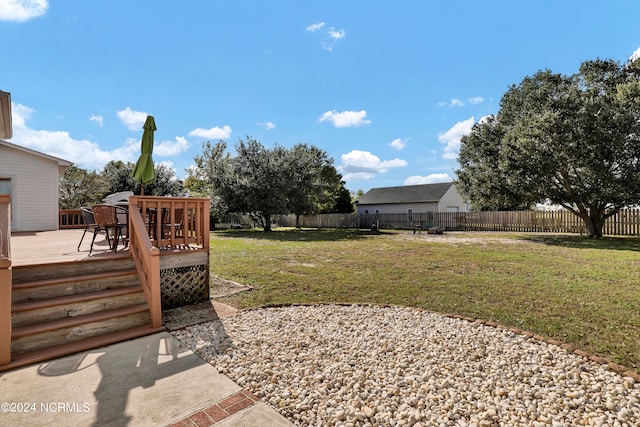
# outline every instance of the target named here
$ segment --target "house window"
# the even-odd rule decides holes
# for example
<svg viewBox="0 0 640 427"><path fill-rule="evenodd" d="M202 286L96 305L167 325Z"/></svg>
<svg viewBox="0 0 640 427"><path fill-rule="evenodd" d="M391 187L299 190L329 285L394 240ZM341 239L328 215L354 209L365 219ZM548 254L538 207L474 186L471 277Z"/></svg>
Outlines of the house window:
<svg viewBox="0 0 640 427"><path fill-rule="evenodd" d="M410 208L408 210L408 220L409 222L413 222L413 210L414 209Z"/></svg>
<svg viewBox="0 0 640 427"><path fill-rule="evenodd" d="M0 178L0 194L7 194L11 195L12 186L11 179L9 178Z"/></svg>

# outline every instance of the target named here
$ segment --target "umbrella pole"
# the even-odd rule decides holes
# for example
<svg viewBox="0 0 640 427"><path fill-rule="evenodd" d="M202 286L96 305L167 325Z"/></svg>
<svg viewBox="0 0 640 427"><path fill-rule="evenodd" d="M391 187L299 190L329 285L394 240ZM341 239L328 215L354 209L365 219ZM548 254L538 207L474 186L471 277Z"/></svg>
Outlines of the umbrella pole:
<svg viewBox="0 0 640 427"><path fill-rule="evenodd" d="M144 183L141 183L141 195L144 195Z"/></svg>

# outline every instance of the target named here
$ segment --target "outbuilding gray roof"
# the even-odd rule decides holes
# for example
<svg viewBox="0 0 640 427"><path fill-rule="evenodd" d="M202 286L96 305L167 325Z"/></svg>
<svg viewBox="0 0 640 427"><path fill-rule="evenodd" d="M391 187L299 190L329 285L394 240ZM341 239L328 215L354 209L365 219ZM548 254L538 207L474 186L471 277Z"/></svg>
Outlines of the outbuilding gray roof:
<svg viewBox="0 0 640 427"><path fill-rule="evenodd" d="M360 205L385 204L389 204L425 202L435 202L440 201L445 194L454 184L451 182L447 183L428 184L404 186L390 187L372 188L364 195L358 199L356 203Z"/></svg>

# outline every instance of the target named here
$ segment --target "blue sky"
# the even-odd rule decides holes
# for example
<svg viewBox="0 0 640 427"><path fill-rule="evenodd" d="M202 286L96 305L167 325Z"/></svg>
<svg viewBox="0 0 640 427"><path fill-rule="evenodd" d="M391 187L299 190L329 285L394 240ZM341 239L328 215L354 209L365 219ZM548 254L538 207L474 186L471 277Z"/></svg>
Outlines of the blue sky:
<svg viewBox="0 0 640 427"><path fill-rule="evenodd" d="M162 0L0 0L0 38L3 42L0 89L11 93L14 135L11 142L68 160L85 169L101 169L109 160L135 161L139 154L142 125L147 115L156 117L154 160L172 166L182 179L205 141L225 140L231 149L240 138L254 137L266 146L308 143L328 152L351 190L454 180L460 138L482 117L498 112L500 99L509 86L544 68L567 74L575 73L582 61L599 57L624 61L640 53L640 2L634 0L494 1L320 1L230 1L196 0L181 2Z"/></svg>

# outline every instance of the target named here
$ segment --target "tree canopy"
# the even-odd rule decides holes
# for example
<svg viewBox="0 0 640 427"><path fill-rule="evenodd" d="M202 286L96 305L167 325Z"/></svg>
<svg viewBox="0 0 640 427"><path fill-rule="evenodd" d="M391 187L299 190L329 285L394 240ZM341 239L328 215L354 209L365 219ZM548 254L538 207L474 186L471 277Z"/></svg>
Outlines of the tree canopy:
<svg viewBox="0 0 640 427"><path fill-rule="evenodd" d="M470 134L462 137L459 157L458 188L478 209L513 209L526 208L537 202L548 200L564 207L583 219L589 235L601 238L604 221L623 207L638 204L640 200L640 60L624 64L611 60L596 59L582 63L578 73L567 76L544 70L525 78L517 85L511 86L501 99L499 112L475 124Z"/></svg>
<svg viewBox="0 0 640 427"><path fill-rule="evenodd" d="M63 176L60 180L59 189L59 209L76 209L82 206L89 206L100 202L106 193L108 187L108 183L98 172L84 170L73 165L67 168Z"/></svg>
<svg viewBox="0 0 640 427"><path fill-rule="evenodd" d="M99 203L109 194L125 191L131 191L135 194L140 194L140 184L131 175L134 164L130 162L125 163L121 161L109 161L100 172L81 169L74 165L68 168L60 180L59 187L59 209L76 209L82 206L87 206ZM174 170L163 164L155 164L156 182L145 186L145 195L182 197L185 193L182 181L176 178Z"/></svg>
<svg viewBox="0 0 640 427"><path fill-rule="evenodd" d="M253 138L247 136L246 140L240 139L235 147L236 155L232 155L226 151L227 147L224 141L213 144L206 141L203 145L203 153L195 158L196 167L189 170L185 183L186 187L195 194L212 197L212 213L222 216L227 213L247 213L267 231L271 231L271 222L274 215L292 213L299 215L317 212L324 209L330 211L343 207L344 203L344 182L333 166L333 161L322 149L304 144L298 144L289 149L276 144L273 148L269 149Z"/></svg>

